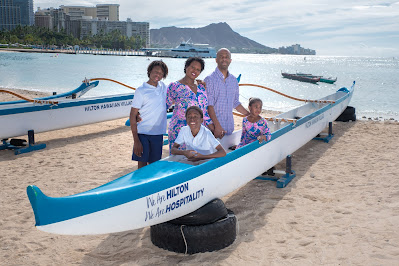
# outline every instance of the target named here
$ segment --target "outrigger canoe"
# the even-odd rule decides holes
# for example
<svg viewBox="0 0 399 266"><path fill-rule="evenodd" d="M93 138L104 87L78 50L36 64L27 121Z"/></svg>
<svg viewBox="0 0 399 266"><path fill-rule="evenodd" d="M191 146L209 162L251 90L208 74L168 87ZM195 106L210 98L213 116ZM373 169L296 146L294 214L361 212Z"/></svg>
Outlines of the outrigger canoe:
<svg viewBox="0 0 399 266"><path fill-rule="evenodd" d="M288 78L289 79L301 81L303 82L316 83L320 81L320 77L309 77L295 74L285 73L283 72L281 73L284 78Z"/></svg>
<svg viewBox="0 0 399 266"><path fill-rule="evenodd" d="M84 82L77 88L71 91L64 93L52 95L50 96L42 97L34 99L34 100L39 101L48 101L64 99L69 99L78 98L82 96L88 92L88 91L97 86L99 82L97 81L95 82L89 83ZM17 100L19 101L14 101L0 102L0 105L6 105L23 103L27 103L27 101L25 100Z"/></svg>
<svg viewBox="0 0 399 266"><path fill-rule="evenodd" d="M270 141L261 143L255 142L230 152L225 157L213 159L196 165L174 160L171 156L144 167L94 189L71 196L55 198L46 196L38 187L32 185L27 188L27 192L36 220L36 227L40 230L51 233L71 235L102 234L135 229L162 223L187 214L199 208L215 198L220 198L241 187L281 161L311 140L321 132L345 110L351 100L354 90L354 83L350 89L342 88L335 93L316 101L308 102L301 106L273 118L274 122L269 124L272 133ZM241 129L223 138L221 143L225 149L238 143L240 139Z"/></svg>
<svg viewBox="0 0 399 266"><path fill-rule="evenodd" d="M121 118L128 117L130 112L131 104L134 94L129 92L128 94L120 94L108 96L96 97L78 98L74 99L66 98L46 100L36 100L33 102L25 102L0 105L0 139L5 139L22 135L26 135L29 130L33 130L37 133L89 124ZM98 85L98 81L87 84L83 83L82 86L87 88Z"/></svg>

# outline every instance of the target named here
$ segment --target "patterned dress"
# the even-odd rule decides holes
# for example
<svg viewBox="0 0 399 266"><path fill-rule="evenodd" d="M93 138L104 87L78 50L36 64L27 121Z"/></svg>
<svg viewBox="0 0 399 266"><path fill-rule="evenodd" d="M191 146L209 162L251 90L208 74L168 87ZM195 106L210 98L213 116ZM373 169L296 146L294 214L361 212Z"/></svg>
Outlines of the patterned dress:
<svg viewBox="0 0 399 266"><path fill-rule="evenodd" d="M169 150L171 153L171 148L175 141L181 128L187 125L185 115L187 108L194 105L198 106L203 111L204 117L203 125L207 126L207 125L213 123L207 111L208 103L207 94L205 89L203 85L197 85L197 95L189 87L177 81L171 83L168 87L167 91L166 104L169 109L173 104L175 105L172 117L169 123L168 132L169 146ZM185 145L181 145L178 149L185 149Z"/></svg>
<svg viewBox="0 0 399 266"><path fill-rule="evenodd" d="M244 146L257 140L257 137L264 135L266 136L266 140L268 141L271 139L271 135L270 130L268 127L267 122L264 118L262 118L258 121L254 123L250 122L247 117L243 118L242 128L242 132L241 139L239 145L235 148L239 148Z"/></svg>

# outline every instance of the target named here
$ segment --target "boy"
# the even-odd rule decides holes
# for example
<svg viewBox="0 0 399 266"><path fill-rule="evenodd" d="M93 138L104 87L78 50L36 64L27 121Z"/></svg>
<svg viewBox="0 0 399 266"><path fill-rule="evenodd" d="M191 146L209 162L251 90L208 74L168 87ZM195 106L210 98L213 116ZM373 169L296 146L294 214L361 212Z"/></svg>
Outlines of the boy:
<svg viewBox="0 0 399 266"><path fill-rule="evenodd" d="M224 150L222 146L209 129L202 125L203 119L203 112L199 107L195 106L190 106L186 112L186 116L187 126L182 127L173 145L171 153L174 155L184 155L188 160L193 162L201 160L222 157L226 155L226 151ZM178 147L184 143L186 144L186 150L179 150Z"/></svg>

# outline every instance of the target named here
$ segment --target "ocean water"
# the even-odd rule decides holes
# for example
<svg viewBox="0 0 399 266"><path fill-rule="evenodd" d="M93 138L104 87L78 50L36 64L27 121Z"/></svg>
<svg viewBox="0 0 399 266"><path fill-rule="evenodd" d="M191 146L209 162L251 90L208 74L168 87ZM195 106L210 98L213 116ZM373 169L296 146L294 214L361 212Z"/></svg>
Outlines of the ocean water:
<svg viewBox="0 0 399 266"><path fill-rule="evenodd" d="M355 92L350 105L356 108L357 117L378 117L399 119L399 59L393 58L318 56L272 55L238 54L233 54L230 72L237 76L242 73L241 83L249 83L262 85L292 96L305 99L317 99L333 93L342 87L350 87L356 81ZM146 70L149 63L157 58L152 57L83 55L53 54L0 52L0 87L26 89L48 92L62 93L77 88L85 78L110 78L132 86L137 87L148 80ZM279 111L286 111L302 104L261 88L242 86L240 90L240 99L246 107L249 98L254 96L263 99L263 109ZM282 78L281 71L290 73L301 72L338 78L336 84L328 84L324 83L312 84ZM169 76L163 81L167 84L183 77L185 59L163 58L169 69ZM108 81L100 81L99 86L89 92L86 96L95 96L129 92L130 89ZM205 59L205 68L199 78L203 79L216 68L215 59Z"/></svg>

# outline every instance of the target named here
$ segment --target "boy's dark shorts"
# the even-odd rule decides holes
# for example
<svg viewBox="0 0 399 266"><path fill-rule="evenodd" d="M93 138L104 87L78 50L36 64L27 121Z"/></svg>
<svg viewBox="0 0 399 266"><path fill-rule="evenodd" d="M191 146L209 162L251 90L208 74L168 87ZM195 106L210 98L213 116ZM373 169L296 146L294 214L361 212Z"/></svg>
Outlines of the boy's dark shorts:
<svg viewBox="0 0 399 266"><path fill-rule="evenodd" d="M163 139L163 135L154 135L138 134L138 136L143 147L143 153L141 157L137 156L136 156L133 151L132 160L146 162L152 163L161 159L162 155Z"/></svg>

